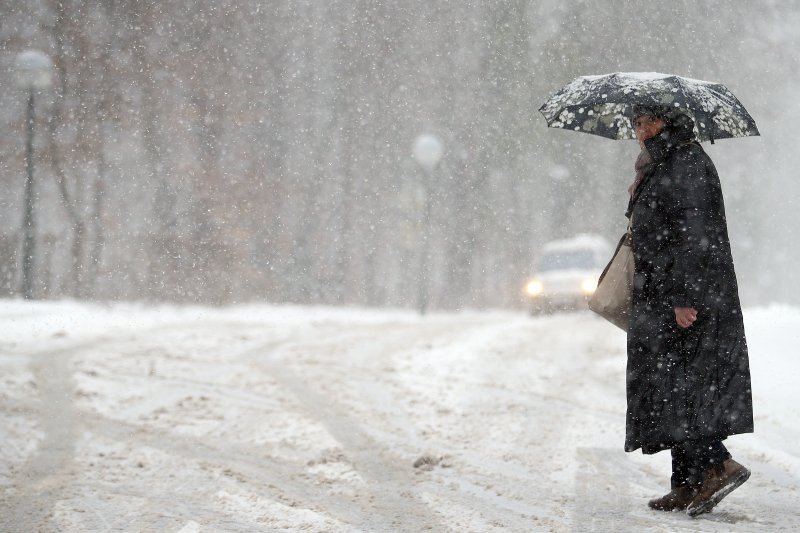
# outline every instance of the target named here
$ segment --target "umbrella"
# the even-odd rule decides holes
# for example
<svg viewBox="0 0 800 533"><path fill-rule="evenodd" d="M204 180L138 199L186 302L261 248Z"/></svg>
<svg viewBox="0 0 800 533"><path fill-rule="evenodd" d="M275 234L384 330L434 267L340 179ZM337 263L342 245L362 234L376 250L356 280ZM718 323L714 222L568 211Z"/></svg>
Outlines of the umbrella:
<svg viewBox="0 0 800 533"><path fill-rule="evenodd" d="M677 112L686 114L694 121L697 138L701 141L729 138L759 135L755 122L737 98L722 84L665 74L631 72L579 77L550 97L539 110L547 121L548 126L580 131L614 139L634 139L635 135L630 121L633 106L656 106L673 109Z"/></svg>

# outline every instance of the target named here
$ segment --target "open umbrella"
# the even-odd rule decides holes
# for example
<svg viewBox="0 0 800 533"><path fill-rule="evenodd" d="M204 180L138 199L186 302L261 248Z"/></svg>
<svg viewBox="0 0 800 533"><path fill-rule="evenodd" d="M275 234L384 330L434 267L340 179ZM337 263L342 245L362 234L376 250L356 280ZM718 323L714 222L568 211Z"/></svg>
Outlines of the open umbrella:
<svg viewBox="0 0 800 533"><path fill-rule="evenodd" d="M701 141L729 138L759 135L755 122L737 98L722 84L692 79L668 74L631 72L579 77L550 97L539 110L547 121L548 126L580 131L614 139L634 139L635 135L630 121L633 105L669 107L686 114L693 119L697 138Z"/></svg>

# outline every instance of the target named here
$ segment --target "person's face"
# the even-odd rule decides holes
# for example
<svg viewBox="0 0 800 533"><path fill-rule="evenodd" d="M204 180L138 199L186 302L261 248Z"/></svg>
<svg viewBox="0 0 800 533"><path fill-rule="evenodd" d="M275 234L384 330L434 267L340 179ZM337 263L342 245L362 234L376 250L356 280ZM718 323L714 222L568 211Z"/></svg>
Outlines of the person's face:
<svg viewBox="0 0 800 533"><path fill-rule="evenodd" d="M661 132L665 126L665 122L663 119L654 117L650 115L643 115L633 119L633 126L636 137L640 145L643 146L644 141L653 137Z"/></svg>

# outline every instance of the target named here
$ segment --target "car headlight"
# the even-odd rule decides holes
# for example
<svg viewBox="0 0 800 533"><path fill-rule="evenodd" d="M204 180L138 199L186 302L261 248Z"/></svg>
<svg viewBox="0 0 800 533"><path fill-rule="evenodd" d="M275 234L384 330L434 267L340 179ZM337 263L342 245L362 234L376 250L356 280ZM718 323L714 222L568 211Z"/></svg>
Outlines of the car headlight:
<svg viewBox="0 0 800 533"><path fill-rule="evenodd" d="M538 280L530 280L526 286L526 291L528 295L533 296L538 296L542 294L544 290L544 287L542 282Z"/></svg>
<svg viewBox="0 0 800 533"><path fill-rule="evenodd" d="M589 295L594 293L597 287L598 283L596 279L590 278L584 278L581 283L581 289L583 293Z"/></svg>

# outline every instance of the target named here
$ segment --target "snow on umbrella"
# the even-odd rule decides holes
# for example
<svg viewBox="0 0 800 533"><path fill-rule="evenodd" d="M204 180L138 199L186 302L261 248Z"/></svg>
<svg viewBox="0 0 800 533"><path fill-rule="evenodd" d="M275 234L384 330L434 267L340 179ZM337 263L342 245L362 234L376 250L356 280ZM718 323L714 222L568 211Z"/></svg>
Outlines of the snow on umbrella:
<svg viewBox="0 0 800 533"><path fill-rule="evenodd" d="M722 84L698 80L667 74L633 72L579 77L550 97L539 110L547 121L548 126L580 131L614 139L635 139L631 121L632 106L656 106L672 108L677 112L685 113L693 119L697 136L700 141L759 135L755 122L737 98Z"/></svg>

